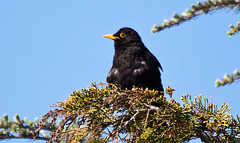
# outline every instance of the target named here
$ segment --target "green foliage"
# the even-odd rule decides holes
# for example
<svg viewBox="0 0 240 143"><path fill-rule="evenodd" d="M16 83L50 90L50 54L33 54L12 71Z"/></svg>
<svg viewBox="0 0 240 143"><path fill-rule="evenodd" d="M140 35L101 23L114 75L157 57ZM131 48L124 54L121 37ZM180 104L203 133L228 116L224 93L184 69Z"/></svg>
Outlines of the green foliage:
<svg viewBox="0 0 240 143"><path fill-rule="evenodd" d="M230 75L226 73L223 78L221 82L218 78L215 82L215 87L218 87L223 86L227 84L231 84L240 79L240 72L236 69L232 72L234 73Z"/></svg>
<svg viewBox="0 0 240 143"><path fill-rule="evenodd" d="M22 138L47 140L49 142L108 142L112 141L135 142L184 142L198 138L203 142L240 142L240 119L237 115L236 120L227 112L231 109L227 103L222 104L220 108L213 104L212 98L210 102L206 97L202 98L202 95L196 97L192 100L190 95L182 95L181 99L182 105L178 102L172 99L174 89L169 87L165 89L165 95L169 95L170 99L168 100L157 92L153 90L134 88L130 90L122 90L114 85L105 86L102 84L98 85L94 84L90 87L73 92L65 102L59 102L55 105L56 109L50 111L42 117L41 122L37 119L33 122L26 118L22 119L16 114L12 122L6 113L0 120L0 140L15 138ZM187 9L181 14L174 13L170 20L165 19L163 24L158 26L154 25L152 32L154 33L173 26L178 25L186 21L205 13L206 14L212 11L220 9L234 9L238 12L240 9L240 0L208 0L204 2L199 2L195 5L192 4L190 9ZM235 70L231 75L225 74L222 81L216 80L215 86L218 87L233 83L240 78L239 70ZM237 22L236 26L230 25L231 30L226 33L230 37L238 33L240 28L240 22Z"/></svg>
<svg viewBox="0 0 240 143"><path fill-rule="evenodd" d="M227 32L227 34L230 38L232 35L236 35L240 30L240 22L238 22L237 21L236 26L233 26L231 23L229 27L231 28L230 31Z"/></svg>
<svg viewBox="0 0 240 143"><path fill-rule="evenodd" d="M19 115L16 114L13 119L13 121L9 120L7 114L4 114L2 119L1 117L0 120L0 140L4 139L19 138L24 138L33 139L34 137L35 131L37 128L37 124L40 122L38 118L36 118L34 122L30 121L26 118L22 119L20 119ZM49 139L49 137L46 132L45 133L42 129L41 134L36 134L35 137L36 139L47 140ZM49 129L45 127L44 130L48 130ZM51 130L52 130L55 128L53 127Z"/></svg>
<svg viewBox="0 0 240 143"><path fill-rule="evenodd" d="M218 110L216 105L212 103L212 98L210 102L204 96L204 100L202 102L202 96L195 97L194 101L191 100L191 96L187 95L183 95L181 99L183 102L183 106L192 110L191 122L189 122L193 125L199 126L199 128L197 127L196 129L201 132L198 136L200 137L202 141L207 142L239 142L239 132L240 134L239 126L240 128L239 119L237 115L237 119L233 119L232 115L227 112L232 108L229 108L227 103L222 104L222 105ZM203 137L202 135L204 132L205 136Z"/></svg>
<svg viewBox="0 0 240 143"><path fill-rule="evenodd" d="M227 9L225 8L231 9L235 9L237 12L237 14L240 10L240 1L236 0L208 0L204 2L199 2L195 5L193 4L191 5L191 9L186 9L181 15L174 13L171 19L169 20L164 20L164 23L160 25L154 25L152 29L151 28L152 33L158 32L166 28L169 28L173 26L178 25L184 22L192 19L200 15L205 13L206 14L210 12L211 11L222 9ZM231 30L226 34L229 36L231 36L235 34L239 31L239 26L238 22L236 27L230 25Z"/></svg>
<svg viewBox="0 0 240 143"><path fill-rule="evenodd" d="M190 95L183 95L181 99L184 105L182 105L171 98L168 100L157 92L153 90L134 88L131 90L122 90L113 85L107 86L93 84L90 87L73 92L65 102L60 102L56 105L56 109L50 111L42 117L38 130L42 129L49 120L53 125L58 120L60 120L59 126L51 136L49 142L57 141L76 142L108 142L112 141L137 142L183 142L198 138L206 142L240 142L238 136L240 132L239 118L235 119L228 112L230 109L226 103L219 108L205 97L202 101L202 95L195 97L193 101ZM168 87L165 94L172 95L174 90L172 88ZM74 123L74 128L70 126Z"/></svg>

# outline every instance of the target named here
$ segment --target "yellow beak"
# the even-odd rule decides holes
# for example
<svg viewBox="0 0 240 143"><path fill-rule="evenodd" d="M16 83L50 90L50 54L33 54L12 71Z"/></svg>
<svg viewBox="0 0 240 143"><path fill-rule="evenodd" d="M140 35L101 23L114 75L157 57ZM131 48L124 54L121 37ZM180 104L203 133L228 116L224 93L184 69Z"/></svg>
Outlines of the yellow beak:
<svg viewBox="0 0 240 143"><path fill-rule="evenodd" d="M103 37L115 40L117 39L121 39L118 37L110 34L108 35L103 35Z"/></svg>

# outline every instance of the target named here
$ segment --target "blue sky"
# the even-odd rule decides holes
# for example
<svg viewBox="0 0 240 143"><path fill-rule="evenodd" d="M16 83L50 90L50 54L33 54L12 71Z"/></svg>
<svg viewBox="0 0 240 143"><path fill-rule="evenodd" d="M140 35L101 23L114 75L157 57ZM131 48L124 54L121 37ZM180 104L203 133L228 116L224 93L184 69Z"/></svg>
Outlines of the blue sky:
<svg viewBox="0 0 240 143"><path fill-rule="evenodd" d="M126 26L135 29L140 35L143 41L148 48L159 60L164 70L162 77L164 89L169 85L176 90L173 96L175 100L180 101L181 95L189 93L193 96L201 94L209 98L213 96L213 101L219 107L225 102L229 103L232 108L231 112L234 116L239 113L240 92L239 88L240 84L236 83L230 86L215 88L214 85L217 78L221 79L225 73L232 73L234 69L239 69L240 56L239 35L234 36L230 38L226 36L226 31L229 30L229 24L235 24L239 19L239 15L234 15L232 11L227 12L222 10L210 15L203 15L196 19L185 23L179 26L164 30L155 34L151 34L150 30L154 24L161 24L164 19L169 19L174 12L181 13L192 4L197 2L196 0L190 1L179 0L163 1L152 0L140 2L136 0L130 1L125 0L119 1L81 1L74 0L70 1L58 0L49 1L45 0L41 1L14 0L0 2L0 90L0 115L7 113L11 119L16 113L33 121L35 117L40 117L51 109L50 105L54 104L58 101L64 101L74 91L88 86L93 82L106 82L106 77L111 67L114 53L113 41L102 37L105 34L113 34L119 29ZM25 142L31 140L7 140L1 142L12 142L16 143ZM35 141L40 143L45 141Z"/></svg>

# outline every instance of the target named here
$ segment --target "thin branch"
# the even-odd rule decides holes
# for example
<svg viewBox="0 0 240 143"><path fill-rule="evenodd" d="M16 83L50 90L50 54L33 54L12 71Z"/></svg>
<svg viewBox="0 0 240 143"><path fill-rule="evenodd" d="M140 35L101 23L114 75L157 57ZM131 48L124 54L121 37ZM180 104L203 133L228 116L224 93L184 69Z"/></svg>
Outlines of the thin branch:
<svg viewBox="0 0 240 143"><path fill-rule="evenodd" d="M44 137L37 137L34 139L34 136L33 135L30 135L26 136L3 136L5 137L0 136L0 140L16 139L27 139L35 140L35 139L38 140L48 141L50 139L48 139Z"/></svg>
<svg viewBox="0 0 240 143"><path fill-rule="evenodd" d="M223 78L222 80L217 79L215 82L215 87L218 87L223 86L227 84L231 84L239 80L240 80L240 73L237 69L232 72L234 73L230 75L226 73Z"/></svg>
<svg viewBox="0 0 240 143"><path fill-rule="evenodd" d="M173 26L176 26L186 21L190 20L199 16L205 13L207 14L208 13L211 11L217 10L220 9L227 8L239 10L240 8L240 1L238 0L209 0L205 2L198 2L197 5L191 5L191 9L187 9L180 15L179 15L175 13L173 14L173 18L172 18L168 21L169 20L164 20L164 23L160 25L154 25L152 29L151 30L152 33L158 32L165 29L165 28L169 28Z"/></svg>

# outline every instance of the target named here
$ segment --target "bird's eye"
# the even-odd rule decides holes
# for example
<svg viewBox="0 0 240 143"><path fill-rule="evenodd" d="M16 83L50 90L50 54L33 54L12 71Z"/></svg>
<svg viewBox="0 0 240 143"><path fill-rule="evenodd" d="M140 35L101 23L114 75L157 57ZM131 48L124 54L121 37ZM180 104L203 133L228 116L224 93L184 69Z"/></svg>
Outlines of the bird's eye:
<svg viewBox="0 0 240 143"><path fill-rule="evenodd" d="M121 32L123 33L120 33L120 37L123 38L126 36L125 33Z"/></svg>

